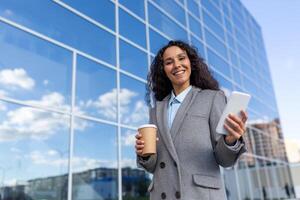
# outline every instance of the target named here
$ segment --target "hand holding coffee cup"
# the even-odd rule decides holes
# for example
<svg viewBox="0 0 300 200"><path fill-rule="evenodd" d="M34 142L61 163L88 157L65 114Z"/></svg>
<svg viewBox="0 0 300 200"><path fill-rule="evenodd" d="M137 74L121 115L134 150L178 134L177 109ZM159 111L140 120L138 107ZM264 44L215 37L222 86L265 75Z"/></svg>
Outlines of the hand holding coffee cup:
<svg viewBox="0 0 300 200"><path fill-rule="evenodd" d="M144 157L146 157L148 156L156 153L156 143L157 139L156 137L157 131L157 127L153 124L147 124L143 125L138 128L138 132L136 136L136 144L135 146L137 155Z"/></svg>

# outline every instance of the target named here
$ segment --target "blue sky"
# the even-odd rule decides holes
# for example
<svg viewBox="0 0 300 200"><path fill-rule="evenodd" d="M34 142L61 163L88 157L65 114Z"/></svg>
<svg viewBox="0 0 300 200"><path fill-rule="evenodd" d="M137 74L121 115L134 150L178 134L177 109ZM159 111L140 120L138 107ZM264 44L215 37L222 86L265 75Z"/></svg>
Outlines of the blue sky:
<svg viewBox="0 0 300 200"><path fill-rule="evenodd" d="M242 0L242 2L261 26L263 35L273 82L278 107L280 115L285 138L297 140L300 142L300 118L299 114L300 108L300 90L298 81L300 77L300 65L297 59L299 58L300 50L300 1L296 0L283 1L275 0L265 0L261 1L257 0Z"/></svg>

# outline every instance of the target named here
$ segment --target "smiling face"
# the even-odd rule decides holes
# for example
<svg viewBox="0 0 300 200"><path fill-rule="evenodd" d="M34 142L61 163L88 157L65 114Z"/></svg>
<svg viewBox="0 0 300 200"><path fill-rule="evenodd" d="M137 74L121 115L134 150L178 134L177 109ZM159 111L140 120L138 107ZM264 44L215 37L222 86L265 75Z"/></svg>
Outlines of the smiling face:
<svg viewBox="0 0 300 200"><path fill-rule="evenodd" d="M164 70L167 76L171 82L174 90L175 90L176 95L178 94L185 89L190 85L191 65L190 61L186 52L186 51L176 46L172 46L167 48L164 52L163 56L163 60Z"/></svg>

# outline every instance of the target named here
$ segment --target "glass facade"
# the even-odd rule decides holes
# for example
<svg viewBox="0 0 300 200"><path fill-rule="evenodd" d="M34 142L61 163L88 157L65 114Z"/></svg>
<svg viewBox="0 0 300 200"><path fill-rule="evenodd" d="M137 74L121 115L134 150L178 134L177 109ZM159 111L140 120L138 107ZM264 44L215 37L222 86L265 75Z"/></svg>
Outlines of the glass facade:
<svg viewBox="0 0 300 200"><path fill-rule="evenodd" d="M250 93L252 97L248 111L249 116L247 132L245 139L248 150L241 158L234 167L221 169L228 199L277 199L293 197L293 189L273 87L260 26L239 0L103 0L77 1L63 0L28 1L2 0L0 6L0 157L1 180L0 191L0 199L107 199L140 200L148 198L147 188L152 176L136 167L134 145L137 126L148 121L148 108L144 100L146 77L151 61L159 48L171 39L181 39L195 46L207 63L227 95L234 90Z"/></svg>

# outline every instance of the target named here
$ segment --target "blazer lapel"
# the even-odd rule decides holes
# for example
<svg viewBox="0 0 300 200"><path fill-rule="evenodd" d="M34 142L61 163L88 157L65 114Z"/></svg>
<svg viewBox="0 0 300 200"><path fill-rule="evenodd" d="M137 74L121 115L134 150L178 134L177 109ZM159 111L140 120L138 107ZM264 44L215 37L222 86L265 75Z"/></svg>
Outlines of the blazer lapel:
<svg viewBox="0 0 300 200"><path fill-rule="evenodd" d="M168 127L168 102L170 95L169 95L162 100L164 101L157 101L156 104L156 109L158 129L159 129L161 137L162 137L162 142L164 142L166 146L168 151L175 161L178 161L177 153L176 152L173 141L172 140L169 128Z"/></svg>
<svg viewBox="0 0 300 200"><path fill-rule="evenodd" d="M175 137L178 135L180 127L181 127L187 112L192 104L197 94L201 89L197 88L193 86L191 90L186 96L178 110L173 121L170 131L173 141L175 141Z"/></svg>

